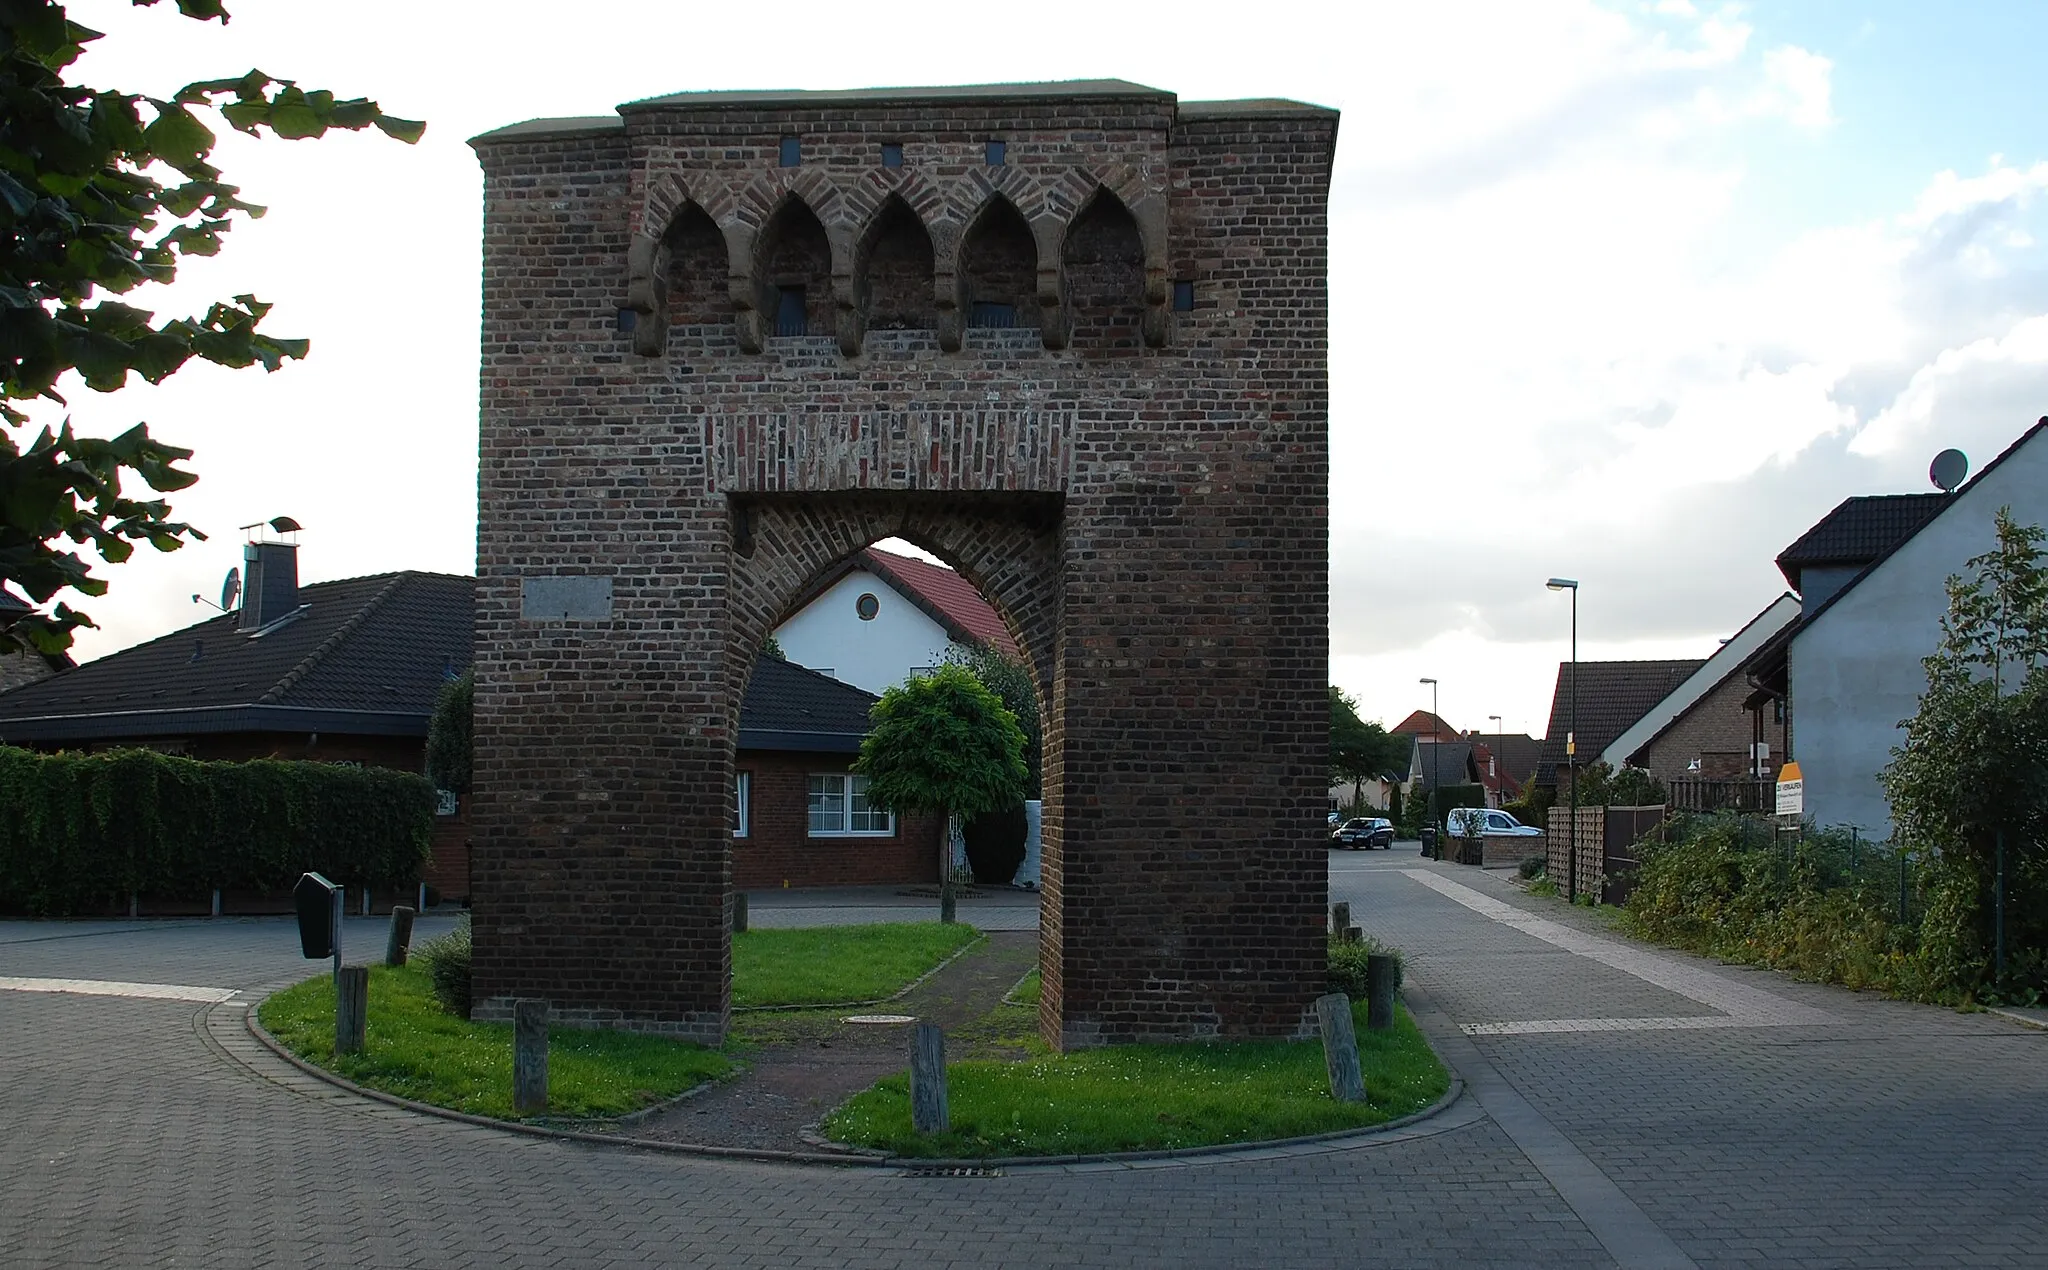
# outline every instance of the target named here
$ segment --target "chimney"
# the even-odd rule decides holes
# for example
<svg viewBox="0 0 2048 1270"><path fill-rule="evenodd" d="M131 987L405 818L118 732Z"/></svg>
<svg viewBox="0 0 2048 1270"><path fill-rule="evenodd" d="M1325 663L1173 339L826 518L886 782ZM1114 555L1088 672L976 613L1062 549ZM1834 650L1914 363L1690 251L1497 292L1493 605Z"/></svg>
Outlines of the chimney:
<svg viewBox="0 0 2048 1270"><path fill-rule="evenodd" d="M295 544L280 542L250 542L245 544L243 590L238 629L244 632L260 630L295 612L299 606Z"/></svg>

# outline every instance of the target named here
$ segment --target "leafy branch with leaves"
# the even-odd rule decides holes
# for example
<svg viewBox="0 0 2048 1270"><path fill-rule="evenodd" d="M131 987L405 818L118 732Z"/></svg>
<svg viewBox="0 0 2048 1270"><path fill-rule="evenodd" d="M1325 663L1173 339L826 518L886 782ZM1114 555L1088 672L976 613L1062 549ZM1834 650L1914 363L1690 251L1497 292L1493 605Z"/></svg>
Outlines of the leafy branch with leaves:
<svg viewBox="0 0 2048 1270"><path fill-rule="evenodd" d="M373 127L408 144L419 139L425 124L386 115L375 102L312 89L253 70L237 78L196 81L164 99L73 83L72 65L99 33L70 20L64 5L47 0L0 0L0 580L24 590L36 608L0 627L0 651L61 652L90 617L61 600L46 609L61 591L100 597L108 587L77 547L111 564L127 560L138 542L166 551L205 534L173 518L167 500L129 493L130 475L155 494L175 493L199 479L180 465L192 452L153 438L142 423L109 440L77 436L68 420L24 440L32 421L24 403L40 399L65 404L58 385L70 373L96 392L114 392L134 375L159 383L194 357L237 369L259 364L271 371L308 353L307 340L273 337L259 328L270 307L249 294L214 303L200 315L167 319L110 297L173 280L183 257L215 255L237 218L263 215L208 161L217 137L198 112L211 112L237 131L296 140ZM228 22L222 0L174 0L184 18Z"/></svg>

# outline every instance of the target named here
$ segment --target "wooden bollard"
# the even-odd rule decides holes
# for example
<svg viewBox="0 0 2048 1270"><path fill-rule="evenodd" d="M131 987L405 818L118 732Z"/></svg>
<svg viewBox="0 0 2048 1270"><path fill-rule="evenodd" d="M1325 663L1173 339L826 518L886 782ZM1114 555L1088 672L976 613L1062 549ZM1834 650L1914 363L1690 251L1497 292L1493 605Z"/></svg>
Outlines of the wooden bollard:
<svg viewBox="0 0 2048 1270"><path fill-rule="evenodd" d="M1345 927L1342 932L1341 942L1349 944L1357 944L1363 941L1362 928L1354 925Z"/></svg>
<svg viewBox="0 0 2048 1270"><path fill-rule="evenodd" d="M416 909L406 906L394 906L391 913L385 960L386 966L403 966L407 962Z"/></svg>
<svg viewBox="0 0 2048 1270"><path fill-rule="evenodd" d="M749 926L748 895L742 891L735 891L733 897L733 917L732 928L734 933L747 933Z"/></svg>
<svg viewBox="0 0 2048 1270"><path fill-rule="evenodd" d="M517 1114L544 1112L548 1106L549 1003L546 999L518 998L514 1000L513 1108Z"/></svg>
<svg viewBox="0 0 2048 1270"><path fill-rule="evenodd" d="M368 967L360 965L340 967L336 979L336 1031L335 1050L338 1056L362 1052L366 1045Z"/></svg>
<svg viewBox="0 0 2048 1270"><path fill-rule="evenodd" d="M1367 959L1368 1029L1376 1031L1390 1029L1394 1023L1394 1001L1399 975L1399 963L1395 956L1388 954L1369 954Z"/></svg>
<svg viewBox="0 0 2048 1270"><path fill-rule="evenodd" d="M936 1025L920 1022L915 1028L910 1059L910 1087L913 1130L921 1134L944 1132L949 1128L949 1118L943 1031Z"/></svg>
<svg viewBox="0 0 2048 1270"><path fill-rule="evenodd" d="M1330 905L1330 930L1340 936L1350 925L1350 905L1346 902L1337 902Z"/></svg>
<svg viewBox="0 0 2048 1270"><path fill-rule="evenodd" d="M1315 1003L1326 1060L1326 1065L1332 1097L1338 1102L1362 1102L1366 1098L1349 998L1344 993L1331 993L1318 998Z"/></svg>

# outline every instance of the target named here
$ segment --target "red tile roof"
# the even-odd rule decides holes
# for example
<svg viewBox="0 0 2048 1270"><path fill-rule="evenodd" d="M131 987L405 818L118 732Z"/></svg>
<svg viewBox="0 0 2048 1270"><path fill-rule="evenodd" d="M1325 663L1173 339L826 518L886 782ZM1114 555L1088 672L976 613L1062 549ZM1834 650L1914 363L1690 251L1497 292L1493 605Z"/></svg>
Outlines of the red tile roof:
<svg viewBox="0 0 2048 1270"><path fill-rule="evenodd" d="M1021 658L1022 654L996 610L984 600L974 586L954 570L924 560L872 548L862 552L862 564L936 616L957 639L962 636L993 646L1011 658Z"/></svg>
<svg viewBox="0 0 2048 1270"><path fill-rule="evenodd" d="M1422 737L1439 738L1446 742L1462 739L1462 733L1428 711L1416 710L1389 731L1396 734L1406 734Z"/></svg>

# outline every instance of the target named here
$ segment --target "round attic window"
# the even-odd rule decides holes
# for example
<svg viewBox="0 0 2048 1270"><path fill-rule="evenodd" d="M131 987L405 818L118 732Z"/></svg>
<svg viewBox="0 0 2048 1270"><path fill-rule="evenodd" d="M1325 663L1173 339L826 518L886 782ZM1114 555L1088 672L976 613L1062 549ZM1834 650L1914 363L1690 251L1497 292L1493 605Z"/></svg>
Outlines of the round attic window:
<svg viewBox="0 0 2048 1270"><path fill-rule="evenodd" d="M856 599L856 613L862 621L871 621L877 616L879 609L879 600L873 593L863 593Z"/></svg>

